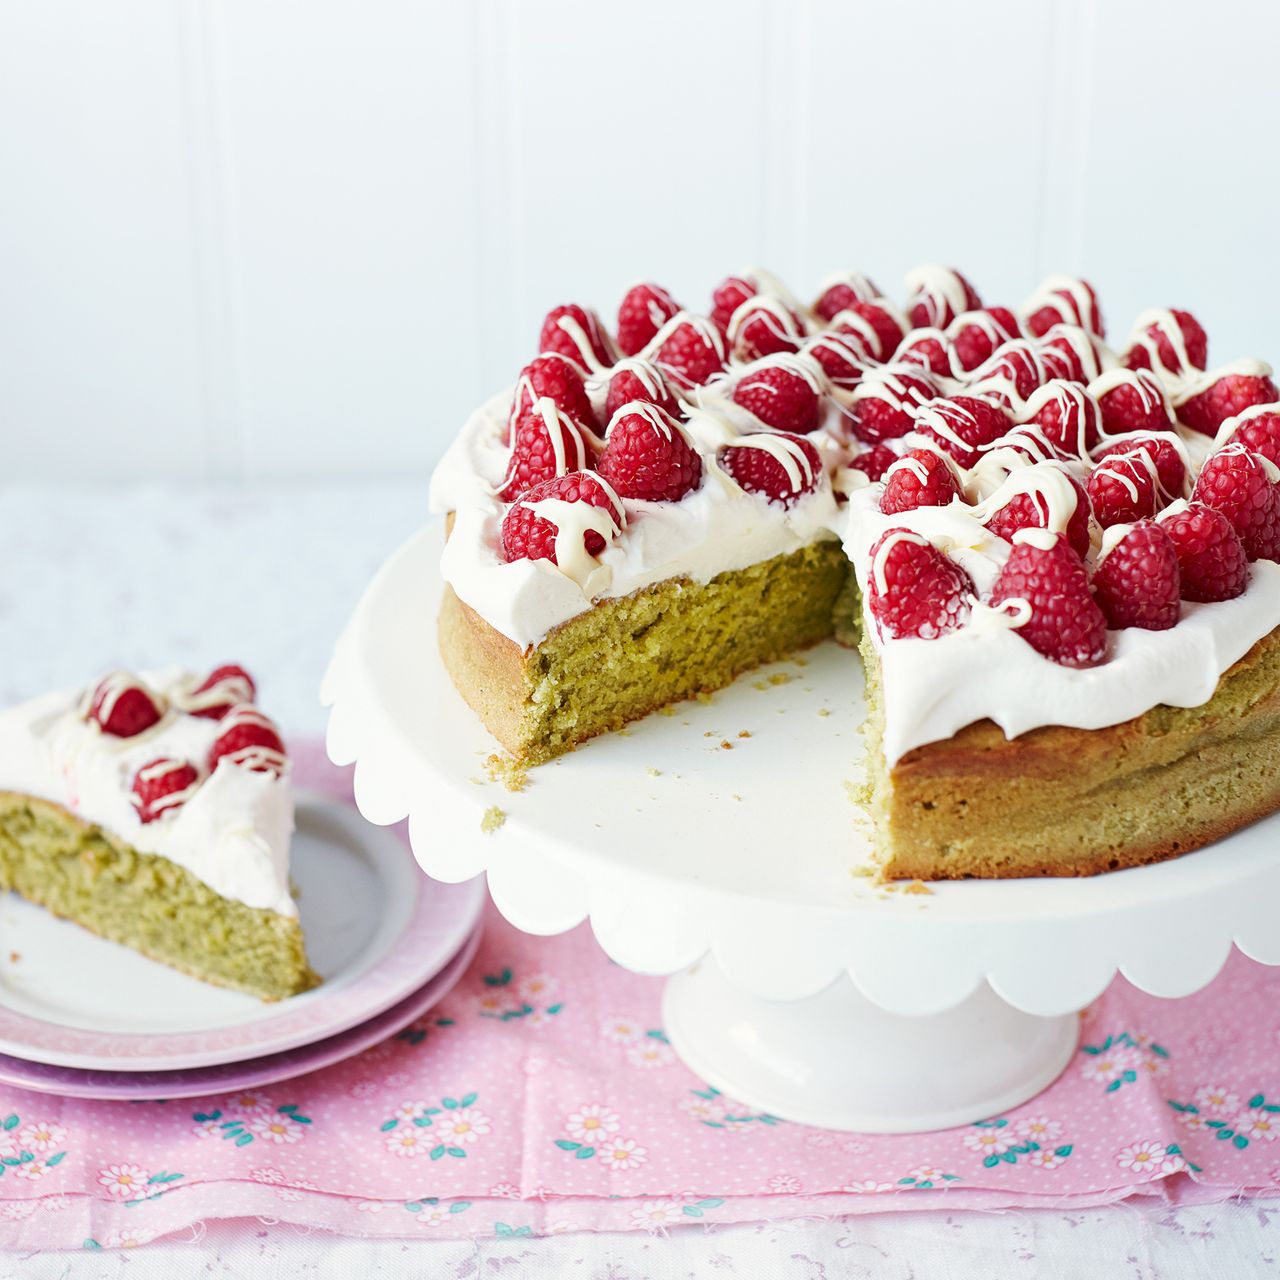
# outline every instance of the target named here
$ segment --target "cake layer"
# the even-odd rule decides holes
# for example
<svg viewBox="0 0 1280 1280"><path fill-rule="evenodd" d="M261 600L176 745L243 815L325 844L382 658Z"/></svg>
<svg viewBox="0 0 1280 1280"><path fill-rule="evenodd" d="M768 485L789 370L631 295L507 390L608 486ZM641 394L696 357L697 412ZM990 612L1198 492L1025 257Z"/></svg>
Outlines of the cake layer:
<svg viewBox="0 0 1280 1280"><path fill-rule="evenodd" d="M201 980L273 1001L307 990L320 981L307 965L302 932L297 918L221 896L190 871L160 855L142 852L53 802L14 792L0 792L0 891L13 890L30 901L109 940L120 943Z"/></svg>

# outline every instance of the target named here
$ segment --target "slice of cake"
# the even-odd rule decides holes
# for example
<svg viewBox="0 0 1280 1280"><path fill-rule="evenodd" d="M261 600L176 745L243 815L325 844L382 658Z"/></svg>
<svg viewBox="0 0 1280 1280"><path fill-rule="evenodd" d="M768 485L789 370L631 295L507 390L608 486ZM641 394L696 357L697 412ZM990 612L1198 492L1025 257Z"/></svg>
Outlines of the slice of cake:
<svg viewBox="0 0 1280 1280"><path fill-rule="evenodd" d="M255 685L243 668L225 665L203 678L175 670L133 675L116 671L89 689L48 694L0 714L0 891L11 890L63 918L204 981L273 1001L306 990L320 981L307 964L303 936L287 876L294 807L285 747L274 724L254 706Z"/></svg>

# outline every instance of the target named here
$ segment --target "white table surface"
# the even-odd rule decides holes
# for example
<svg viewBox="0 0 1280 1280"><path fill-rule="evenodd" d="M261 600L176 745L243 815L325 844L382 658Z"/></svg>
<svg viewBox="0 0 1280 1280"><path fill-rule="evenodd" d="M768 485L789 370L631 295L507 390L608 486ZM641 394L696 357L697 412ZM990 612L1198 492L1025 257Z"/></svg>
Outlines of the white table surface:
<svg viewBox="0 0 1280 1280"><path fill-rule="evenodd" d="M0 707L111 667L242 662L257 676L269 711L294 735L320 733L325 723L316 693L333 640L375 568L421 521L425 508L425 481L228 490L118 489L106 492L0 487ZM1057 1275L1066 1267L1079 1275L1147 1280L1211 1276L1238 1278L1280 1275L1280 1208L1246 1202L1178 1209L1150 1200L1087 1212L1036 1211L986 1215L938 1212L888 1213L845 1220L711 1229L693 1225L662 1239L639 1234L576 1235L540 1240L457 1242L340 1240L254 1220L214 1224L189 1237L125 1253L0 1254L0 1280L92 1277L158 1280L196 1272L209 1279L290 1277L559 1276L609 1280L715 1275L776 1278L877 1277L929 1280Z"/></svg>

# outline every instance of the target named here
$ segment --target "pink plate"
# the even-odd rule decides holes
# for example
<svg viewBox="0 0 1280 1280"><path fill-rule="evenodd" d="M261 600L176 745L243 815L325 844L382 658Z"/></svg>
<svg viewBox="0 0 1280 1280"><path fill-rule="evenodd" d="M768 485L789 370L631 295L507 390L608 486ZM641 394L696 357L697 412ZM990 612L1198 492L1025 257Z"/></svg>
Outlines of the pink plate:
<svg viewBox="0 0 1280 1280"><path fill-rule="evenodd" d="M414 994L449 962L475 928L486 895L482 877L456 886L427 881L398 837L364 822L352 808L316 798L300 798L291 862L311 962L325 981L314 990L274 1004L210 986L98 938L12 896L0 896L0 1054L30 1062L107 1072L170 1072L255 1060L328 1039L370 1020Z"/></svg>

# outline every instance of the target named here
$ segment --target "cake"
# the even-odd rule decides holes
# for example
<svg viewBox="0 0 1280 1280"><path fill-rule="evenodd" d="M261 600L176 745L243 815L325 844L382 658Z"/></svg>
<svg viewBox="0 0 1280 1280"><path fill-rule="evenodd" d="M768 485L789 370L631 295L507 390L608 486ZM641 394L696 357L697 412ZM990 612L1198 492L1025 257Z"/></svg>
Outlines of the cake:
<svg viewBox="0 0 1280 1280"><path fill-rule="evenodd" d="M857 793L872 822L883 875L927 879L1089 874L1160 860L1200 847L1280 806L1280 397L1268 365L1252 358L1210 368L1206 332L1184 309L1143 311L1120 349L1108 347L1096 293L1085 280L1051 275L1017 309L984 305L968 279L949 267L925 266L908 273L906 302L898 307L860 272L832 277L806 307L770 274L752 269L719 284L706 316L686 311L659 285L637 284L623 298L613 334L584 306L558 306L544 319L534 360L469 419L432 476L431 505L447 518L438 644L460 694L517 761L534 765L674 701L723 687L744 671L832 636L859 651L867 680L866 754Z"/></svg>
<svg viewBox="0 0 1280 1280"><path fill-rule="evenodd" d="M273 1001L298 993L320 981L308 966L298 911L288 884L288 856L295 815L289 764L277 727L254 705L255 683L239 666L224 666L201 678L176 669L135 675L116 671L88 688L43 695L0 714L0 892L9 890L69 921L201 980Z"/></svg>

